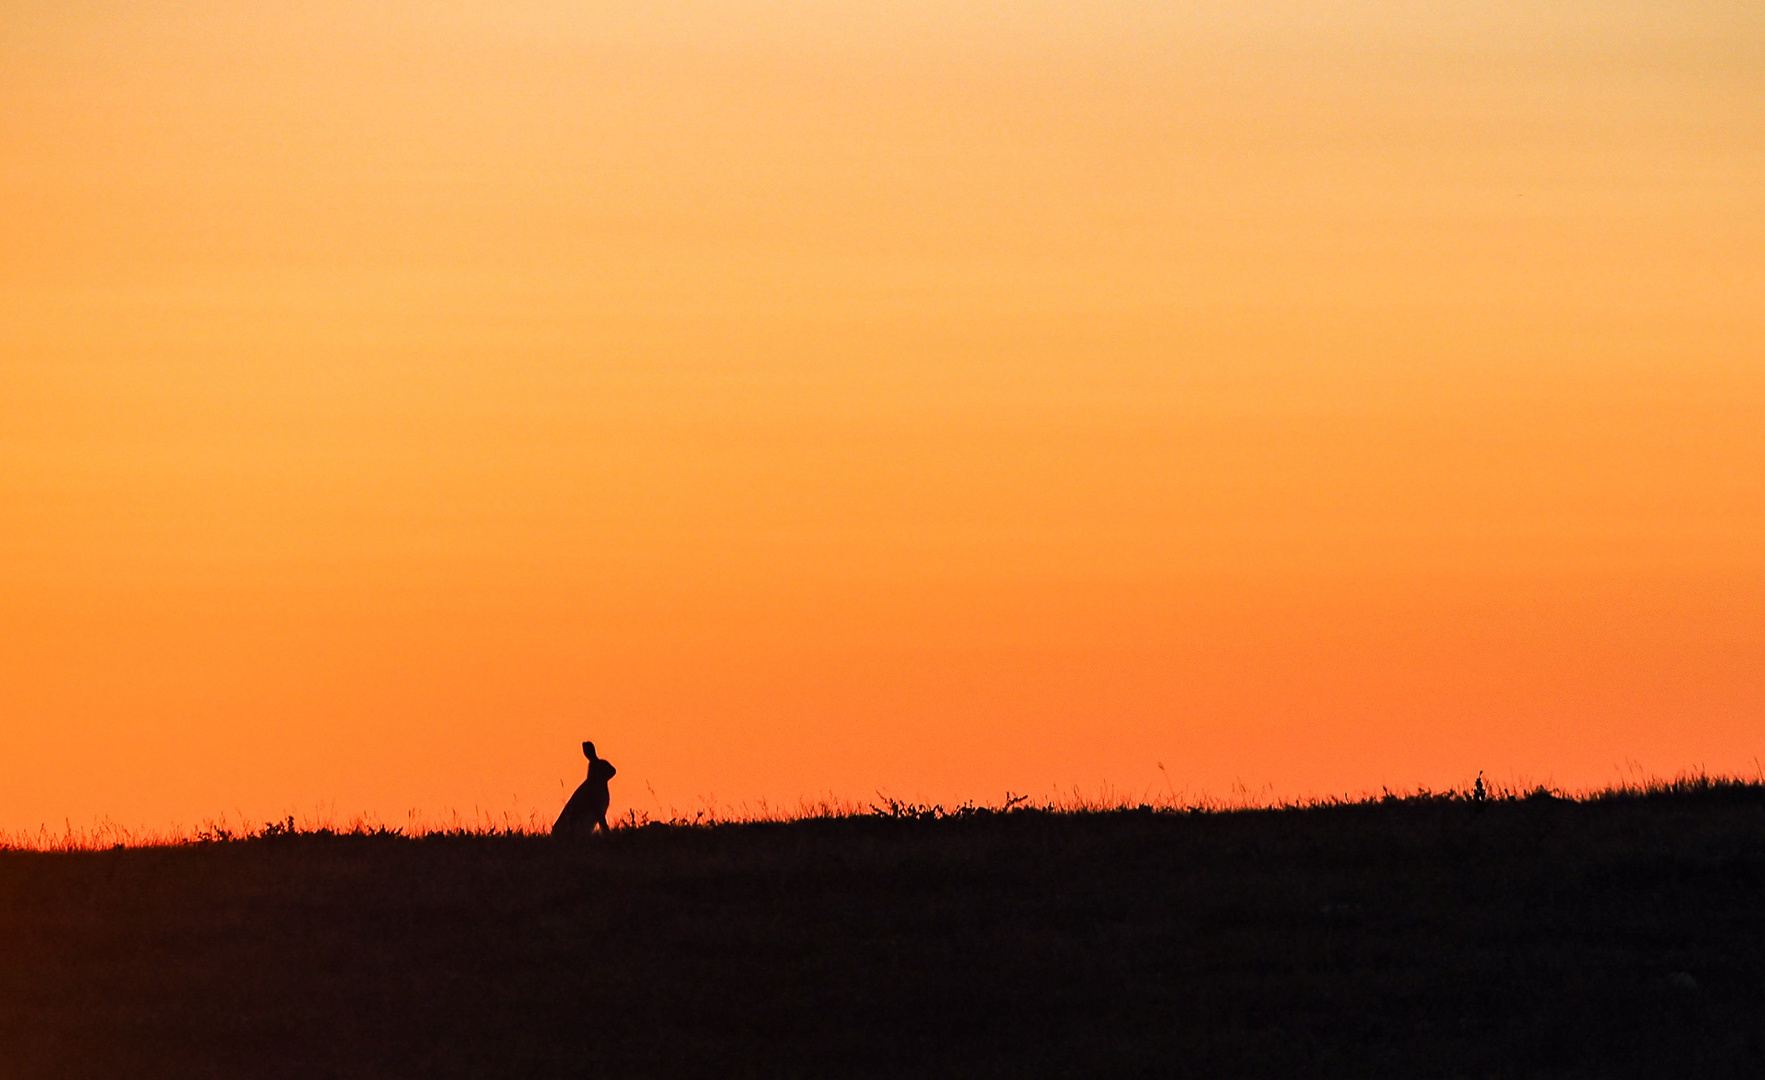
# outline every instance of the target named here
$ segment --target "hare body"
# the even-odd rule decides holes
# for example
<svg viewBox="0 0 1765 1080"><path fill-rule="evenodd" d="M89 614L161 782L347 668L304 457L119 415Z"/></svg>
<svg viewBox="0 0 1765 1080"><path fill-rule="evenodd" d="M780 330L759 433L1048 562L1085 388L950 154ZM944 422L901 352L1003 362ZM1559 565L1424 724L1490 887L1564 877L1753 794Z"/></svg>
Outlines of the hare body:
<svg viewBox="0 0 1765 1080"><path fill-rule="evenodd" d="M552 829L553 836L589 835L597 826L604 832L608 830L606 815L610 802L608 782L617 772L610 762L597 756L592 742L585 742L581 745L588 762L588 775L567 802Z"/></svg>

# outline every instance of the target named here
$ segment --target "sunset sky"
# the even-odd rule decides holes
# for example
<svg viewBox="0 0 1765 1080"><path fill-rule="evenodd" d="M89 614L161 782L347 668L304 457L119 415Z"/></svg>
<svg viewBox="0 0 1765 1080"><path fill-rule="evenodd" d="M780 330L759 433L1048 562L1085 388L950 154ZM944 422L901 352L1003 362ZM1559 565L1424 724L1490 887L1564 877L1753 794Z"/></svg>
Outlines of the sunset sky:
<svg viewBox="0 0 1765 1080"><path fill-rule="evenodd" d="M818 797L1000 800L1005 792L1284 798L1498 781L1585 787L1692 768L1755 775L1765 752L1765 5L1735 0L1016 0L302 1L6 0L0 22L0 830L311 815L554 814L582 775L584 737L618 766L613 813Z"/></svg>

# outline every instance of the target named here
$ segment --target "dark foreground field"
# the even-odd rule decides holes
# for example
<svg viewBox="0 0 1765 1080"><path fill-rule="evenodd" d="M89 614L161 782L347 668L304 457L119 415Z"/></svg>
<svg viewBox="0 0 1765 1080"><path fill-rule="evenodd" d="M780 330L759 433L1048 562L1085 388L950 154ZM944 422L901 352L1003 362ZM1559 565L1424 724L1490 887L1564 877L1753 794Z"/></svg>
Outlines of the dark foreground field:
<svg viewBox="0 0 1765 1080"><path fill-rule="evenodd" d="M1765 787L1708 787L1596 801L1423 799L1299 810L1204 814L1023 812L931 821L854 818L767 825L632 829L576 845L523 837L280 836L169 848L63 853L0 852L0 1077L838 1077L1129 1076L1276 1077L1765 1076Z"/></svg>

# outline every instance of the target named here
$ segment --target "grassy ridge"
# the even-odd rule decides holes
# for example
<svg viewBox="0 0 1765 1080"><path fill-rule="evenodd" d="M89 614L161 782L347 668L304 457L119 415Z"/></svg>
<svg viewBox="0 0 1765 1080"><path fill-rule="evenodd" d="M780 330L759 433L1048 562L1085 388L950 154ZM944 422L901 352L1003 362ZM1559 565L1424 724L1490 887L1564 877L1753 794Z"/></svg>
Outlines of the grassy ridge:
<svg viewBox="0 0 1765 1080"><path fill-rule="evenodd" d="M279 829L245 840L91 852L0 852L0 1076L296 1076L1765 1076L1765 785L1704 781L1583 799L1430 797L1226 813L987 811L939 814L897 805L893 814L697 827L650 825L571 845L525 835L319 835Z"/></svg>

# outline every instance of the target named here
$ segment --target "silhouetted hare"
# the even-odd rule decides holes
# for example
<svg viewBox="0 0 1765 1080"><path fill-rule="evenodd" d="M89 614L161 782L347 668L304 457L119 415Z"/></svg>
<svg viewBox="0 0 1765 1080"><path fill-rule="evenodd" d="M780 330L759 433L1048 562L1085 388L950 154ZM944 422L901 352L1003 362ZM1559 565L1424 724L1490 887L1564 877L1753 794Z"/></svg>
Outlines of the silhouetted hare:
<svg viewBox="0 0 1765 1080"><path fill-rule="evenodd" d="M553 836L589 835L597 825L603 832L608 830L606 814L610 801L608 782L617 772L610 762L597 756L593 743L584 741L581 746L588 763L588 776L567 802L552 829Z"/></svg>

